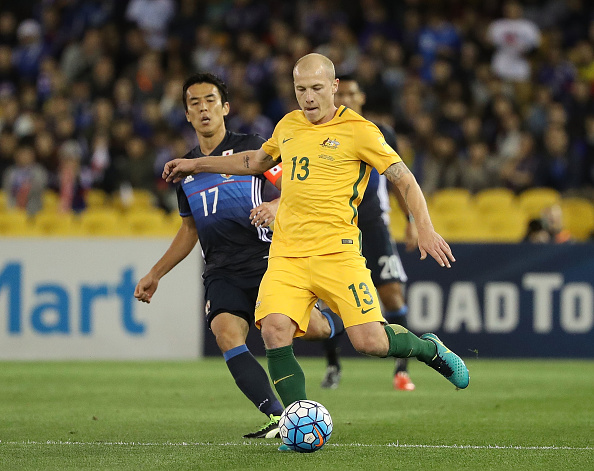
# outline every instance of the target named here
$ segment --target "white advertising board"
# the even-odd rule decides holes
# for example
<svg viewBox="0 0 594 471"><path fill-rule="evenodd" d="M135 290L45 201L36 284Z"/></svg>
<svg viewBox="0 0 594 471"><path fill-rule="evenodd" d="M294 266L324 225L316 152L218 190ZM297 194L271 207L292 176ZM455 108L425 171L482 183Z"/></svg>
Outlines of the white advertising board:
<svg viewBox="0 0 594 471"><path fill-rule="evenodd" d="M203 291L201 278L202 262L199 250L195 249L191 254L160 281L158 289L150 304L140 303L133 296L135 286L167 249L171 241L163 239L86 239L0 238L0 360L82 359L183 359L196 358L202 355L203 329L204 321L202 317Z"/></svg>

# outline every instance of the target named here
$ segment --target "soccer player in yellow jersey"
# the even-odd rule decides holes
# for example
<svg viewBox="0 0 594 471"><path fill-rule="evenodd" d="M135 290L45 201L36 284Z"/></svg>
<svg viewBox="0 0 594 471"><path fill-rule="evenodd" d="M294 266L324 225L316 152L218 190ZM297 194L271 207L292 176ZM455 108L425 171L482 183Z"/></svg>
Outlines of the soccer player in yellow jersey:
<svg viewBox="0 0 594 471"><path fill-rule="evenodd" d="M311 309L318 298L324 299L333 311L340 313L350 340L356 350L365 354L382 357L416 357L438 371L458 388L466 388L469 381L468 371L462 359L445 347L435 334L424 334L419 338L400 325L384 325L378 298L361 253L360 231L357 226L357 208L366 186L372 165L398 188L417 224L419 249L423 260L429 254L443 267L450 267L454 259L450 247L432 226L425 199L415 178L394 150L387 144L376 126L345 106L335 107L333 99L338 87L333 63L321 54L308 54L297 61L293 71L295 93L301 109L289 113L277 124L272 137L257 150L242 152L224 158L176 159L164 164L163 179L175 182L196 173L260 174L273 167L282 156L283 165L282 190L270 252L268 268L261 283L256 306L256 319L265 344L270 376L284 405L306 398L304 374L293 353L292 338L302 335L307 329Z"/></svg>

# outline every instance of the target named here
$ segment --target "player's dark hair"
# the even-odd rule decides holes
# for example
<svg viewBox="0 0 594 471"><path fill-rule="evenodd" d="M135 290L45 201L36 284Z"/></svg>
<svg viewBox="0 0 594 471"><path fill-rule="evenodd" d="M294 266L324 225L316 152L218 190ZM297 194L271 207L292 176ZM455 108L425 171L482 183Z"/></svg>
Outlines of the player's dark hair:
<svg viewBox="0 0 594 471"><path fill-rule="evenodd" d="M189 87L195 84L208 83L216 86L219 92L221 99L222 104L228 102L228 92L227 85L217 76L211 73L198 73L188 77L184 83L182 93L182 99L185 110L187 111L188 108L187 103L186 93Z"/></svg>

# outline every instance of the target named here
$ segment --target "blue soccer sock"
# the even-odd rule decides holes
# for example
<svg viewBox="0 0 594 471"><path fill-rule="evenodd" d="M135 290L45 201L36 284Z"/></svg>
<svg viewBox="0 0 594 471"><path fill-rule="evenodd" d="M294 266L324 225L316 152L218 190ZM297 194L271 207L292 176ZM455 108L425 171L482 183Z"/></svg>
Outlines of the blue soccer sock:
<svg viewBox="0 0 594 471"><path fill-rule="evenodd" d="M408 306L404 305L398 310L393 310L384 312L384 318L390 323L402 325L406 328L406 316L408 312Z"/></svg>
<svg viewBox="0 0 594 471"><path fill-rule="evenodd" d="M327 361L327 366L335 366L340 371L341 368L340 363L340 348L339 344L340 338L333 337L327 339L323 341L323 345L324 351Z"/></svg>
<svg viewBox="0 0 594 471"><path fill-rule="evenodd" d="M278 416L282 413L283 407L273 392L267 375L265 370L253 356L245 344L227 351L223 355L229 370L234 378L237 385L246 397L262 412L268 416L272 414Z"/></svg>

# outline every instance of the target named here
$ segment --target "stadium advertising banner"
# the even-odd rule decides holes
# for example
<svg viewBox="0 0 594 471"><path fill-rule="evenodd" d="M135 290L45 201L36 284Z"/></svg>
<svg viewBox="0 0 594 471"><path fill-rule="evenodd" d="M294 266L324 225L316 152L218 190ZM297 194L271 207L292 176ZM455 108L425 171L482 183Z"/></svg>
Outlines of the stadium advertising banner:
<svg viewBox="0 0 594 471"><path fill-rule="evenodd" d="M0 359L161 359L196 358L202 354L203 322L199 308L203 302L202 283L200 278L199 253L194 252L160 281L158 290L150 304L140 303L133 296L136 283L168 248L170 241L158 239L127 240L121 239L4 239L0 240Z"/></svg>
<svg viewBox="0 0 594 471"><path fill-rule="evenodd" d="M418 335L427 332L436 332L444 343L465 358L479 357L538 358L594 358L594 244L451 244L456 260L451 269L441 268L432 258L420 262L418 249L408 254L402 245L397 246L409 279L406 290L409 307L408 324L410 329ZM324 351L319 343L297 340L293 347L298 356L322 356ZM265 355L259 331L252 329L248 341L249 348L257 355ZM219 355L212 335L207 334L205 340L205 355ZM340 340L343 355L358 355L345 337Z"/></svg>
<svg viewBox="0 0 594 471"><path fill-rule="evenodd" d="M541 357L594 358L594 244L565 244L561 245L521 244L514 245L454 244L452 248L456 260L451 269L440 268L431 258L420 263L418 253L406 253L399 247L405 269L409 277L407 296L409 304L409 328L417 333L436 332L448 347L466 357L476 354L480 357Z"/></svg>

